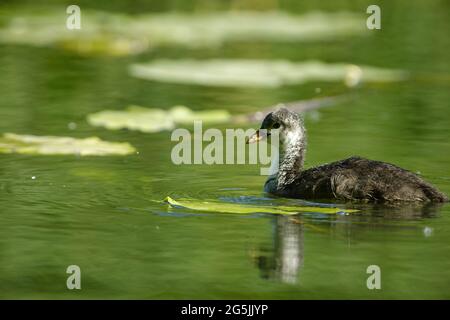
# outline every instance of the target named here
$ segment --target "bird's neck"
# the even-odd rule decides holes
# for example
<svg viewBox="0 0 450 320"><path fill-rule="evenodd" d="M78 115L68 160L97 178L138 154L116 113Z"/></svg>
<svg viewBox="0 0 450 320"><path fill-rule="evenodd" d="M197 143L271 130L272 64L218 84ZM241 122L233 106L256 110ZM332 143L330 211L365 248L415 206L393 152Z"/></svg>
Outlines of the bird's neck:
<svg viewBox="0 0 450 320"><path fill-rule="evenodd" d="M306 150L306 137L304 127L300 127L295 130L290 131L280 140L279 157L279 164L277 178L277 188L281 189L285 186L291 184L300 173L303 168Z"/></svg>

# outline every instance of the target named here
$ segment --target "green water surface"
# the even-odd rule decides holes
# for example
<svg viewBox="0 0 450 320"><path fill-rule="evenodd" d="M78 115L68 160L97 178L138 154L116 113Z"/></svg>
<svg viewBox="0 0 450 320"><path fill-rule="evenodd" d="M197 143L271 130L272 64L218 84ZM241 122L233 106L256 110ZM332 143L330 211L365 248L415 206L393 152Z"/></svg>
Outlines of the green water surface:
<svg viewBox="0 0 450 320"><path fill-rule="evenodd" d="M450 195L450 78L449 1L384 1L382 5L382 29L349 39L290 44L259 42L227 43L224 47L212 49L161 48L133 57L80 56L60 49L19 45L0 44L0 132L80 137L97 136L108 141L128 141L140 151L136 155L107 157L48 156L0 154L0 298L53 298L76 299L109 298L159 299L164 298L312 299L373 298L450 298L450 206L393 208L365 205L356 216L305 214L295 219L279 216L222 214L184 210L168 210L166 205L155 202L166 197L206 199L255 204L301 204L301 201L269 198L262 190L265 177L259 175L259 167L255 165L174 165L171 160L170 132L150 134L128 131L110 131L88 125L85 115L106 109L122 109L130 104L164 108L182 104L196 110L220 108L235 114L255 111L279 102L349 93L352 99L334 106L305 114L309 145L306 162L307 167L356 155L394 163L419 174ZM366 84L352 90L339 83L311 83L274 89L218 88L160 83L131 78L126 71L129 64L159 58L216 58L285 59L296 61L315 59L327 62L344 62L407 70L413 75L407 82ZM138 8L126 2L80 1L80 5L103 10L136 12L150 10L226 10L230 2L198 1L189 6L185 1L149 3ZM297 14L313 10L364 12L371 1L281 1L272 1L281 9ZM382 290L369 290L366 285L368 265L378 265L381 269ZM82 273L81 290L67 290L68 265L79 265ZM235 128L239 125L223 124L218 129ZM245 129L259 124L245 124Z"/></svg>

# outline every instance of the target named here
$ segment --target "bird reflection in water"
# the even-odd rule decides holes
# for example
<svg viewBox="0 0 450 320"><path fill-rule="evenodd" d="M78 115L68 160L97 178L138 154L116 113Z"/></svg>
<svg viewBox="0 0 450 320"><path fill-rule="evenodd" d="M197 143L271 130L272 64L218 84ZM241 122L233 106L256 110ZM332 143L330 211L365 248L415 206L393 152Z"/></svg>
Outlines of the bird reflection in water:
<svg viewBox="0 0 450 320"><path fill-rule="evenodd" d="M276 279L285 283L294 284L298 282L300 270L303 266L303 261L304 257L303 252L303 231L304 227L300 221L296 218L281 215L274 217L273 222L274 229L272 246L269 248L261 248L254 258L255 262L260 270L262 277L268 279Z"/></svg>
<svg viewBox="0 0 450 320"><path fill-rule="evenodd" d="M301 271L304 265L304 231L305 227L311 228L313 225L309 223L305 224L297 217L279 215L272 218L273 232L272 240L269 246L262 246L256 252L251 255L260 272L262 278L269 279L275 279L282 282L292 284L299 282ZM329 223L330 231L334 237L340 241L345 240L350 246L355 233L363 232L375 226L379 227L400 228L405 227L391 222L393 221L406 220L414 220L418 218L432 218L438 216L442 205L438 204L427 203L422 205L414 204L400 206L372 205L366 205L355 206L359 209L359 213L352 216L338 216L330 217ZM424 231L425 237L429 231L425 227Z"/></svg>

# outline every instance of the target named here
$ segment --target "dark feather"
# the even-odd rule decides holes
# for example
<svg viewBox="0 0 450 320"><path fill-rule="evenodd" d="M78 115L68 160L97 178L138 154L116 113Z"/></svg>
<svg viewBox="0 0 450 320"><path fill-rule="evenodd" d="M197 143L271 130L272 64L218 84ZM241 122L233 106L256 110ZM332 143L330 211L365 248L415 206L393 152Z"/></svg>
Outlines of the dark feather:
<svg viewBox="0 0 450 320"><path fill-rule="evenodd" d="M359 157L352 157L347 159L327 164L301 171L293 182L280 189L269 179L266 183L266 191L272 193L292 198L315 199L360 200L372 202L415 201L445 202L449 199L434 187L413 173L391 164L383 162L370 160Z"/></svg>
<svg viewBox="0 0 450 320"><path fill-rule="evenodd" d="M287 197L307 199L325 199L354 200L368 202L396 202L400 201L417 202L445 202L449 199L436 188L415 174L392 164L358 157L354 157L308 169L303 171L303 164L306 147L306 131L301 117L285 108L281 108L267 115L263 122L262 128L269 129L275 124L280 124L280 131L281 145L279 170L277 174L269 177L265 185L265 191L274 194Z"/></svg>

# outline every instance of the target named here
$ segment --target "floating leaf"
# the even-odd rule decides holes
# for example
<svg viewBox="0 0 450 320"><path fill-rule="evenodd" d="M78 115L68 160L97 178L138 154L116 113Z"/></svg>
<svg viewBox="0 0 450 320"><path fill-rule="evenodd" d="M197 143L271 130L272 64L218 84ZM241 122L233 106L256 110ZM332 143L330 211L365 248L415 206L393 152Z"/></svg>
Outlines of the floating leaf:
<svg viewBox="0 0 450 320"><path fill-rule="evenodd" d="M169 112L171 118L178 124L192 124L193 121L201 120L205 123L221 123L225 122L230 121L231 117L230 113L226 110L219 109L198 111L193 111L188 108L184 106L174 106Z"/></svg>
<svg viewBox="0 0 450 320"><path fill-rule="evenodd" d="M0 153L40 154L41 155L63 155L74 154L84 156L91 156L96 155L100 156L113 155L126 155L136 152L135 148L128 143L107 142L95 137L80 139L69 137L41 136L27 135L21 135L10 133L5 133L0 139Z"/></svg>
<svg viewBox="0 0 450 320"><path fill-rule="evenodd" d="M302 212L313 212L327 214L336 214L341 212L350 213L358 211L348 209L344 210L339 208L325 207L297 206L259 206L243 204L218 202L218 201L211 200L205 201L189 199L183 199L182 202L177 201L167 196L164 201L174 208L183 208L198 211L203 211L223 213L248 214L257 213L283 214L288 215L293 215Z"/></svg>
<svg viewBox="0 0 450 320"><path fill-rule="evenodd" d="M132 106L122 111L107 110L88 115L88 121L90 125L104 127L111 130L125 129L135 130L145 132L157 132L165 130L169 130L174 128L174 123L173 119L169 117L167 111L160 109L150 109Z"/></svg>
<svg viewBox="0 0 450 320"><path fill-rule="evenodd" d="M257 12L247 11L230 11L226 12L195 14L184 14L178 13L143 15L134 19L133 28L149 36L152 41L161 44L174 44L192 47L218 46L227 41L263 40L278 41L301 41L334 39L338 37L361 34L365 32L365 16L355 13L341 12L335 13L311 12L300 16L278 11Z"/></svg>
<svg viewBox="0 0 450 320"><path fill-rule="evenodd" d="M292 84L300 84L310 81L340 81L349 86L354 86L363 81L383 82L388 81L397 81L405 79L407 73L397 70L384 69L368 66L359 66L343 63L325 63L318 61L293 62L282 60L224 60L216 59L207 61L193 60L156 60L146 64L134 64L130 66L130 72L132 76L149 80L174 83L191 84L210 86L228 86L237 87L241 86L258 87L277 87Z"/></svg>
<svg viewBox="0 0 450 320"><path fill-rule="evenodd" d="M152 108L147 108L136 106L129 106L126 110L116 111L107 110L88 115L88 122L94 126L101 126L112 130L125 129L135 130L145 132L156 132L173 129L178 124L192 124L193 121L200 120L206 123L217 123L226 122L231 119L231 115L225 110L193 111L186 107L182 106L176 106L168 110Z"/></svg>
<svg viewBox="0 0 450 320"><path fill-rule="evenodd" d="M50 46L57 47L83 54L97 54L117 56L121 56L140 53L148 49L149 45L148 37L142 36L132 30L127 30L126 26L131 25L132 18L124 15L114 14L104 12L83 10L82 15L82 28L77 30L69 30L66 26L65 21L67 17L65 11L49 9L38 12L31 12L25 8L18 8L17 12L10 10L9 19L4 19L0 29L0 43L23 44L37 46Z"/></svg>
<svg viewBox="0 0 450 320"><path fill-rule="evenodd" d="M65 23L66 16L64 11L48 9L36 13L20 7L14 11L10 10L5 12L0 29L0 42L26 44L40 46L55 46L85 54L103 54L120 56L140 53L152 47L174 45L192 47L217 47L228 41L264 40L275 41L296 41L330 39L367 32L363 15L343 12L337 13L324 13L316 12L298 16L280 12L238 12L234 11L203 14L167 13L132 15L118 14L82 9L82 28L78 30L67 30Z"/></svg>

